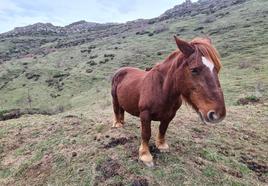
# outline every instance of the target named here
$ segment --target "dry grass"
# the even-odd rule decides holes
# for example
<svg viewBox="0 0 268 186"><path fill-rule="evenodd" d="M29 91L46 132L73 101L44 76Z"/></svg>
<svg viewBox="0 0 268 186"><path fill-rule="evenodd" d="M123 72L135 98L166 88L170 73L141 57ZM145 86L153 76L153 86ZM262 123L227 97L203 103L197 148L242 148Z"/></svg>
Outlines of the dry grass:
<svg viewBox="0 0 268 186"><path fill-rule="evenodd" d="M170 153L161 153L154 147L154 140L157 130L158 124L153 122L153 136L151 142L151 149L156 165L153 169L146 168L143 164L138 161L138 148L140 136L138 119L128 115L126 127L122 129L111 129L111 120L112 112L109 105L96 115L95 111L81 112L75 111L54 116L25 116L19 119L11 120L0 123L1 127L0 133L1 139L1 155L0 184L9 185L38 185L42 184L63 185L91 185L128 184L141 182L153 185L261 185L268 184L267 168L268 164L267 127L267 104L253 105L229 107L227 118L219 125L208 126L201 124L197 115L191 109L184 106L178 113L176 118L171 123L167 133L167 140L171 147Z"/></svg>

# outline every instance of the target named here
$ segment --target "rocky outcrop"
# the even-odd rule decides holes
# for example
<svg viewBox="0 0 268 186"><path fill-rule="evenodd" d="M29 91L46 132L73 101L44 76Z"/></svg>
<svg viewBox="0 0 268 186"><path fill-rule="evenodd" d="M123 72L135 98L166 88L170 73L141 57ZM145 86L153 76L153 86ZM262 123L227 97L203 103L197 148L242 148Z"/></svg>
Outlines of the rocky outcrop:
<svg viewBox="0 0 268 186"><path fill-rule="evenodd" d="M53 24L49 23L37 23L35 24L22 27L17 27L13 30L2 34L2 36L10 37L28 35L32 36L43 35L57 35L60 33L64 33L64 32L63 28L58 26L54 26Z"/></svg>
<svg viewBox="0 0 268 186"><path fill-rule="evenodd" d="M26 36L24 35L31 36L43 36L47 35L52 36L65 36L69 34L80 33L88 32L93 30L104 29L111 26L118 25L110 23L104 24L89 22L83 20L81 21L75 22L64 27L56 26L50 23L38 23L31 25L30 25L23 27L17 27L14 29L8 32L1 34L1 37L7 37Z"/></svg>
<svg viewBox="0 0 268 186"><path fill-rule="evenodd" d="M159 17L154 19L156 20L154 21L161 21L174 17L182 17L191 15L192 16L200 14L210 14L227 7L234 5L243 3L247 1L248 0L199 0L198 2L194 3L188 0L185 1L185 2L179 5L177 5L173 8L167 11Z"/></svg>

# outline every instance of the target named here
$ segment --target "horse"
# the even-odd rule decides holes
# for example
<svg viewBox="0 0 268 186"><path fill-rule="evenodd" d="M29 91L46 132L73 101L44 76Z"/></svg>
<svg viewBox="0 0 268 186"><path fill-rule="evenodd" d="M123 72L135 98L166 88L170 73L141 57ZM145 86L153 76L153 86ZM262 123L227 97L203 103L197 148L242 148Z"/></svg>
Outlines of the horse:
<svg viewBox="0 0 268 186"><path fill-rule="evenodd" d="M153 159L148 146L151 135L151 121L160 121L159 130L156 140L156 146L161 152L165 152L169 150L169 146L164 138L169 124L184 101L192 107L199 115L204 124L214 123L218 123L225 118L226 112L224 97L219 80L218 74L221 68L221 64L219 55L216 49L212 45L210 38L195 38L190 43L174 36L178 48L173 52L162 62L158 63L152 68L146 71L130 67L122 67L115 73L112 79L112 89L111 89L113 108L115 120L112 126L118 128L124 126L124 113L125 111L132 115L140 118L141 124L141 144L139 150L139 159L146 165L150 167L154 166Z"/></svg>

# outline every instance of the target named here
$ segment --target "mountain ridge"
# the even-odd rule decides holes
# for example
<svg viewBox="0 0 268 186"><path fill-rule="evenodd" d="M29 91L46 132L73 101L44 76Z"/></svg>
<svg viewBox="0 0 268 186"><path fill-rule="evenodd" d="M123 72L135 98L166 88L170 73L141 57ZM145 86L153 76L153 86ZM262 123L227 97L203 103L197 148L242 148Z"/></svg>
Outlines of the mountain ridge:
<svg viewBox="0 0 268 186"><path fill-rule="evenodd" d="M169 9L159 16L154 18L148 19L139 19L131 21L124 23L106 23L88 22L84 20L77 21L64 26L57 26L50 23L42 23L40 22L20 27L16 27L12 30L0 34L5 37L23 35L33 35L37 33L42 34L57 34L61 35L78 33L90 31L92 29L97 29L100 27L123 25L134 23L142 22L151 24L169 19L173 17L181 17L189 15L195 16L194 15L205 13L203 14L210 14L221 9L234 5L243 3L248 0L200 0L196 2L187 1L173 7L173 8Z"/></svg>
<svg viewBox="0 0 268 186"><path fill-rule="evenodd" d="M56 49L70 47L80 45L91 42L97 39L101 39L114 36L115 35L120 35L124 37L130 33L139 35L150 34L148 35L158 34L167 30L165 21L166 22L178 19L179 20L187 16L192 17L202 15L210 16L220 11L225 8L244 3L249 0L200 0L197 2L192 3L188 1L174 7L166 11L161 15L155 18L149 19L138 19L133 21L129 21L125 23L101 23L89 22L82 20L69 24L63 27L54 25L50 23L37 23L23 27L18 27L8 32L0 34L0 44L2 43L7 46L0 50L0 63L11 60L13 58L22 58L26 56L45 55ZM212 16L205 22L209 22L215 20L215 16ZM150 33L148 30L152 27L159 27ZM226 15L216 15L221 17ZM204 27L200 27L196 29L201 29Z"/></svg>

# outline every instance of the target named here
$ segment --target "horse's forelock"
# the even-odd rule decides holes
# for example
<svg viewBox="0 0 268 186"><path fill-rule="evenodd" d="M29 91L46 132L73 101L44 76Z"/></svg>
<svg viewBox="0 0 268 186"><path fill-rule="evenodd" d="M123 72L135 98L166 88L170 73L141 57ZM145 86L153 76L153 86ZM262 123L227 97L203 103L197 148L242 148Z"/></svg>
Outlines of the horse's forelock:
<svg viewBox="0 0 268 186"><path fill-rule="evenodd" d="M211 62L213 62L217 71L218 72L219 72L222 66L221 64L219 55L217 51L207 40L201 38L197 38L193 40L192 39L191 44L192 44L196 46L204 57L208 58Z"/></svg>
<svg viewBox="0 0 268 186"><path fill-rule="evenodd" d="M213 63L215 67L217 72L219 72L222 66L220 59L220 57L217 51L210 43L207 39L201 38L194 38L190 43L196 46L202 55L207 58ZM164 63L167 63L172 61L178 57L182 54L180 50L178 49L170 54L164 61Z"/></svg>

